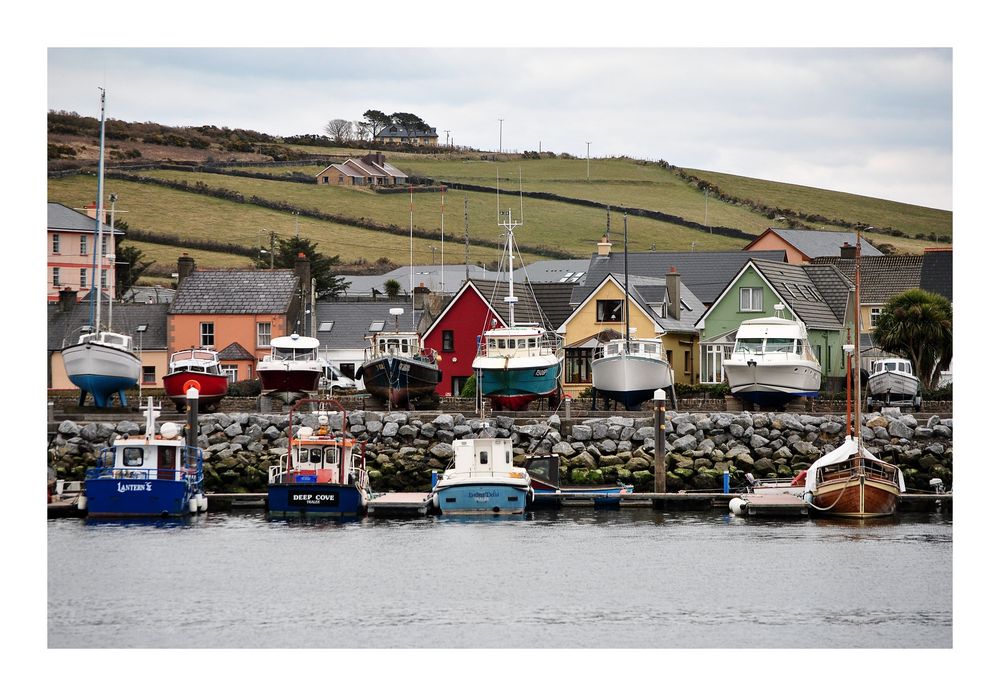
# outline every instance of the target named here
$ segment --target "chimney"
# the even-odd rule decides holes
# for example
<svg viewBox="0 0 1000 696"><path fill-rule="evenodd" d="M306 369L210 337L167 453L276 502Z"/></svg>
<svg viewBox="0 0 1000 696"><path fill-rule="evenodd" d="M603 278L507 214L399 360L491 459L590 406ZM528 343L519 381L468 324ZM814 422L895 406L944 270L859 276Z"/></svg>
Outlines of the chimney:
<svg viewBox="0 0 1000 696"><path fill-rule="evenodd" d="M92 219L96 219L97 215L97 207L96 202L94 203L86 204L84 207L84 211L87 216Z"/></svg>
<svg viewBox="0 0 1000 696"><path fill-rule="evenodd" d="M413 295L414 307L418 310L426 309L429 295L430 295L430 289L426 287L422 281L418 287L414 288Z"/></svg>
<svg viewBox="0 0 1000 696"><path fill-rule="evenodd" d="M598 249L598 255L605 257L609 256L612 244L609 240L607 235L603 235L600 242L599 241L597 245Z"/></svg>
<svg viewBox="0 0 1000 696"><path fill-rule="evenodd" d="M845 241L840 250L840 257L843 259L853 259L856 255L855 246Z"/></svg>
<svg viewBox="0 0 1000 696"><path fill-rule="evenodd" d="M675 267L671 267L669 272L666 275L666 287L668 295L668 306L667 315L678 321L681 316L680 287L680 280L681 274L677 272Z"/></svg>
<svg viewBox="0 0 1000 696"><path fill-rule="evenodd" d="M58 302L60 312L70 312L77 303L77 291L72 289L69 287L65 287L59 291L59 298Z"/></svg>
<svg viewBox="0 0 1000 696"><path fill-rule="evenodd" d="M187 252L183 252L182 256L178 258L177 273L177 280L178 288L183 280L194 272L195 268L195 262L193 258L188 256Z"/></svg>
<svg viewBox="0 0 1000 696"><path fill-rule="evenodd" d="M308 292L311 287L310 262L303 252L299 252L294 263L294 270L296 275L299 279L301 288Z"/></svg>

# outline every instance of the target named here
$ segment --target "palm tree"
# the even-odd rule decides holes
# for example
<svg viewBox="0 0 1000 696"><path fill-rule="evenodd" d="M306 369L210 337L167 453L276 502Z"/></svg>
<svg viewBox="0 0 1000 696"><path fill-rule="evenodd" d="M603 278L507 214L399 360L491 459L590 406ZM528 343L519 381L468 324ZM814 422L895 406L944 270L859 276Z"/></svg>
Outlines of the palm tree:
<svg viewBox="0 0 1000 696"><path fill-rule="evenodd" d="M951 302L946 297L918 289L911 289L892 297L884 306L873 328L872 336L874 344L884 351L906 357L911 361L924 389L932 389L940 374L951 362L953 346L953 323Z"/></svg>
<svg viewBox="0 0 1000 696"><path fill-rule="evenodd" d="M401 289L401 285L397 280L390 278L385 281L383 287L386 294L389 298L394 299L399 296Z"/></svg>

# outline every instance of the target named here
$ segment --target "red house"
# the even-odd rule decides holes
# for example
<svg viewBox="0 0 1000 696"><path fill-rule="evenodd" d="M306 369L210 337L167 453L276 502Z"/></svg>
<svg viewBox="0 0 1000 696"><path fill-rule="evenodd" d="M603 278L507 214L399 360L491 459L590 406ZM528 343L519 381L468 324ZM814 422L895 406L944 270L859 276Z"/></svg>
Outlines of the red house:
<svg viewBox="0 0 1000 696"><path fill-rule="evenodd" d="M495 287L493 281L468 280L423 333L424 346L436 350L441 358L439 365L442 371L442 379L436 390L440 396L459 395L466 380L473 375L472 363L476 355L479 338L485 329L507 326L507 312L502 299L507 293L506 283ZM515 282L515 294L520 300L515 306L515 322L520 323L543 323L542 316L528 285Z"/></svg>

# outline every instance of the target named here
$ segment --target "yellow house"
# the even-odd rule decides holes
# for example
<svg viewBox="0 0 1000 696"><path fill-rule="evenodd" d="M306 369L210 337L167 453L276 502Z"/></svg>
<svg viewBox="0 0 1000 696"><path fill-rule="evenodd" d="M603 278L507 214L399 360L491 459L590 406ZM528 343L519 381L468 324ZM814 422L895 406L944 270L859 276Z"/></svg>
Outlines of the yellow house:
<svg viewBox="0 0 1000 696"><path fill-rule="evenodd" d="M660 338L666 355L673 369L675 383L697 384L698 366L698 332L694 327L703 310L703 304L680 280L680 274L672 269L665 278L630 277L629 308L629 322L633 338ZM564 340L564 390L576 397L592 384L591 365L594 349L602 342L623 336L625 332L623 304L625 296L623 275L608 274L597 283L556 331Z"/></svg>

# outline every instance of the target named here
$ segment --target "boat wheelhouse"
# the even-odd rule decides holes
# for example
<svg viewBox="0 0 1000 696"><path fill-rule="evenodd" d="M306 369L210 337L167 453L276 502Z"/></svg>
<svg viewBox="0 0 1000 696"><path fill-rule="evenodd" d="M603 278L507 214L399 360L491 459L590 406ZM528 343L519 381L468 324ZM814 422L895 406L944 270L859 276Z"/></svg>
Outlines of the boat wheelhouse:
<svg viewBox="0 0 1000 696"><path fill-rule="evenodd" d="M84 494L79 504L89 517L101 518L136 517L175 517L208 510L203 485L203 462L201 449L189 444L181 435L181 428L173 422L165 422L157 432L155 422L161 411L150 396L146 408L146 429L142 435L121 436L109 447L100 452L95 466L88 470L84 482Z"/></svg>
<svg viewBox="0 0 1000 696"><path fill-rule="evenodd" d="M168 373L162 378L166 396L172 400L180 413L187 408L186 391L192 386L199 391L200 406L206 411L213 410L226 395L229 382L228 377L222 370L217 351L191 348L173 353L169 360Z"/></svg>
<svg viewBox="0 0 1000 696"><path fill-rule="evenodd" d="M268 473L267 513L269 518L329 517L357 517L365 514L371 494L365 460L364 443L353 438L347 431L347 414L335 399L304 399L297 402L289 411L289 432L294 434L289 440L288 451L282 455L279 464L271 466ZM296 411L307 408L315 408L316 427L302 425L295 433L293 421ZM339 416L343 431L335 431L331 422L331 416Z"/></svg>
<svg viewBox="0 0 1000 696"><path fill-rule="evenodd" d="M621 403L629 410L637 409L641 404L651 399L657 389L669 390L673 383L673 372L669 363L664 356L661 342L656 339L623 339L614 339L595 348L592 366L593 388L600 394Z"/></svg>
<svg viewBox="0 0 1000 696"><path fill-rule="evenodd" d="M530 477L525 469L513 465L513 451L511 438L473 438L453 441L452 445L455 453L454 463L442 473L433 489L432 505L443 514L498 513L522 513L533 496Z"/></svg>
<svg viewBox="0 0 1000 696"><path fill-rule="evenodd" d="M429 396L441 381L442 373L438 365L439 358L435 350L423 349L419 334L412 331L398 331L398 325L396 331L377 331L368 337L370 345L365 352L365 361L361 367L365 390L378 398L388 402L394 407L406 406L414 399ZM402 308L392 308L389 313L397 317L403 312Z"/></svg>
<svg viewBox="0 0 1000 696"><path fill-rule="evenodd" d="M317 351L320 342L315 338L293 334L275 338L270 342L271 354L259 360L256 369L263 391L290 404L309 393L317 391L320 378L323 373L323 366L318 358Z"/></svg>
<svg viewBox="0 0 1000 696"><path fill-rule="evenodd" d="M814 397L818 395L822 377L821 366L813 354L805 326L797 320L786 319L781 316L783 305L775 305L776 316L744 321L740 324L731 356L722 362L733 395L746 402L767 406L779 406L799 397Z"/></svg>

